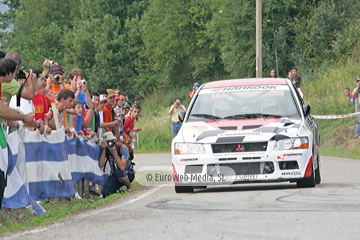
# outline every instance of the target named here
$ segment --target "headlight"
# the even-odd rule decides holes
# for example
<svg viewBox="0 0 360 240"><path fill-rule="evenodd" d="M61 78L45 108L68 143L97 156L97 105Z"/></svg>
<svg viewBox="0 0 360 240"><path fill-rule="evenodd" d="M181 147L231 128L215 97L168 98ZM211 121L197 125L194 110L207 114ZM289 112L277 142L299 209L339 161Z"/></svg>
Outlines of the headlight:
<svg viewBox="0 0 360 240"><path fill-rule="evenodd" d="M201 154L205 153L205 149L203 144L199 144L183 143L175 143L174 148L174 153L177 154Z"/></svg>
<svg viewBox="0 0 360 240"><path fill-rule="evenodd" d="M274 150L282 150L295 149L299 149L308 148L309 146L309 141L307 137L302 137L300 138L292 138L280 140L276 141L274 146Z"/></svg>

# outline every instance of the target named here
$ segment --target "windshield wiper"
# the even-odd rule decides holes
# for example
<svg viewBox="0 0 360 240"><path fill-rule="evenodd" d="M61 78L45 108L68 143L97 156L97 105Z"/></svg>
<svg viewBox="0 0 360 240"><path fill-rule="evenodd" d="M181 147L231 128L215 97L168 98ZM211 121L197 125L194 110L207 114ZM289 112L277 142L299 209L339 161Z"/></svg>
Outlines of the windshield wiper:
<svg viewBox="0 0 360 240"><path fill-rule="evenodd" d="M284 117L282 115L272 114L262 114L263 117L269 117L280 118Z"/></svg>
<svg viewBox="0 0 360 240"><path fill-rule="evenodd" d="M216 116L208 114L191 114L191 116L196 117L211 119L213 120L222 119L221 117Z"/></svg>
<svg viewBox="0 0 360 240"><path fill-rule="evenodd" d="M252 118L267 117L280 117L280 118L283 116L272 114L256 113L252 113L250 114L240 114L232 115L224 117L224 119L248 119Z"/></svg>
<svg viewBox="0 0 360 240"><path fill-rule="evenodd" d="M240 114L232 115L224 117L224 119L241 119L256 118L260 117L261 115L257 113L253 113L255 114Z"/></svg>

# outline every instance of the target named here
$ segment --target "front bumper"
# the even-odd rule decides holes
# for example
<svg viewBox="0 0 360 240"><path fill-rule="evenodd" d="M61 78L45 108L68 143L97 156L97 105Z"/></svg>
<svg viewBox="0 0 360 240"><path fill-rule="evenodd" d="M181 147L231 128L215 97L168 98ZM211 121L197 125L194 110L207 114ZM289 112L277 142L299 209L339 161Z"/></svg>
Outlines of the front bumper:
<svg viewBox="0 0 360 240"><path fill-rule="evenodd" d="M197 154L172 155L173 171L174 174L180 176L178 183L191 184L199 183L208 185L213 184L243 183L258 182L270 182L295 181L304 177L306 168L311 158L311 148L307 149L301 149L281 151L249 152L205 154Z"/></svg>

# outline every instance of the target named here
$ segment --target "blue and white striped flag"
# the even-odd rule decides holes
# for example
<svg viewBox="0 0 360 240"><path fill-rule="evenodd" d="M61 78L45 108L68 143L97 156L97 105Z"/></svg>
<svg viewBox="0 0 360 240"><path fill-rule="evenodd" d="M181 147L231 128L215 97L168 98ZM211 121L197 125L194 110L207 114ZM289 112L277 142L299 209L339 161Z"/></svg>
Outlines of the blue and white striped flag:
<svg viewBox="0 0 360 240"><path fill-rule="evenodd" d="M8 186L5 190L5 194L2 206L9 208L18 208L28 206L30 200L34 199L38 200L48 198L74 197L74 186L77 181L84 177L90 181L100 185L104 184L109 174L104 174L98 166L98 158L102 147L81 140L77 137L70 140L65 137L64 129L54 131L50 134L39 135L39 131L29 131L25 128L21 128L16 132L9 135L8 139L10 139L18 137L18 142L15 140L8 140L9 147L11 150L11 157L9 157L9 169L13 169L8 174ZM16 167L12 167L14 158L16 162Z"/></svg>

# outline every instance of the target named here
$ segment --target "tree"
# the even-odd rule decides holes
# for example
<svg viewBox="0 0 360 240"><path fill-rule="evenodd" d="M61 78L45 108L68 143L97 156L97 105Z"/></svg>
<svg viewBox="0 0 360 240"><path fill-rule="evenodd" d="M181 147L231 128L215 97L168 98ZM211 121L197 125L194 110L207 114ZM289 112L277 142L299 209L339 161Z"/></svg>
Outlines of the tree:
<svg viewBox="0 0 360 240"><path fill-rule="evenodd" d="M214 47L211 36L208 35L208 26L212 18L213 12L211 8L212 1L203 1L197 0L189 1L177 0L173 1L159 0L151 1L148 11L144 15L141 21L144 34L144 42L148 59L153 63L152 70L157 73L160 82L166 83L168 85L182 86L190 84L196 81L204 82L209 81L223 77L226 73L222 64L218 48Z"/></svg>

